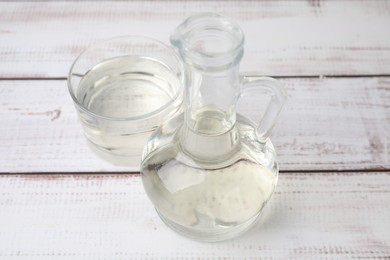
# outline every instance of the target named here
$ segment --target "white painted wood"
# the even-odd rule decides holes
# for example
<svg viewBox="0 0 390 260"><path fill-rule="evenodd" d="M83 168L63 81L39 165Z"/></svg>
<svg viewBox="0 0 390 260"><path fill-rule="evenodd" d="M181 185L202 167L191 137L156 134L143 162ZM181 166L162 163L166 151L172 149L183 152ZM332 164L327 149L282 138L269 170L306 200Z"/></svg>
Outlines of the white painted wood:
<svg viewBox="0 0 390 260"><path fill-rule="evenodd" d="M361 173L299 173L281 174L278 188L263 217L262 224L237 239L216 243L199 243L177 235L161 222L144 192L139 175L42 175L0 176L0 259L53 259L62 257L68 259L268 259L311 259L390 258L390 199L389 195L390 177L389 173Z"/></svg>
<svg viewBox="0 0 390 260"><path fill-rule="evenodd" d="M290 96L289 102L272 138L277 149L281 164L281 168L286 170L335 169L341 170L352 169L390 169L390 77L381 78L347 78L291 79L283 81Z"/></svg>
<svg viewBox="0 0 390 260"><path fill-rule="evenodd" d="M279 158L281 170L340 170L363 169L390 169L390 80L387 76L375 78L335 78L287 79L283 80L289 95L288 104L272 136ZM115 167L99 159L89 150L84 139L81 128L64 80L12 80L0 81L0 172L101 172L136 171L139 167L127 168ZM241 110L248 111L252 119L256 120L257 97L253 95L253 99L246 100L247 106L243 106Z"/></svg>
<svg viewBox="0 0 390 260"><path fill-rule="evenodd" d="M243 73L257 75L357 75L390 74L390 36L388 32L390 25L390 2L385 0L369 1L235 1L127 1L27 2L0 2L0 77L6 78L33 77L66 77L71 64L78 54L90 44L114 36L131 34L146 35L168 42L169 33L184 19L193 13L214 11L229 16L240 24L246 35L245 55L242 65Z"/></svg>
<svg viewBox="0 0 390 260"><path fill-rule="evenodd" d="M121 171L138 170L138 168L122 168L113 166L97 157L91 152L83 135L81 125L78 121L76 110L73 105L65 80L47 81L0 81L0 168L0 172L50 172Z"/></svg>

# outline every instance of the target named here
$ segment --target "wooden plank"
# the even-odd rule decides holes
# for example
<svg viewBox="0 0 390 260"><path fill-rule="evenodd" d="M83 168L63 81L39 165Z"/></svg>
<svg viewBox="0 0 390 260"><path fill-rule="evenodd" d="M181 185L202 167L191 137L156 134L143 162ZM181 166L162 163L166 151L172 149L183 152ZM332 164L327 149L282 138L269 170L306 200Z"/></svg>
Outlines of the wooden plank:
<svg viewBox="0 0 390 260"><path fill-rule="evenodd" d="M200 243L181 237L166 227L157 215L145 193L138 175L32 175L0 176L0 258L9 259L52 259L58 257L69 259L233 259L241 258L250 259L293 259L376 258L385 259L390 258L390 200L389 192L390 180L390 172L359 173L288 173L280 175L279 185L273 199L267 207L260 225L241 237L219 243Z"/></svg>
<svg viewBox="0 0 390 260"><path fill-rule="evenodd" d="M169 33L184 19L194 13L213 10L237 20L246 34L245 56L241 66L244 74L280 76L293 75L367 75L390 74L390 35L388 31L390 24L390 3L384 0L372 1L361 1L194 1L101 1L93 2L85 1L69 2L0 2L0 78L41 78L66 77L72 62L81 51L91 44L100 40L120 35L146 35L168 42Z"/></svg>
<svg viewBox="0 0 390 260"><path fill-rule="evenodd" d="M0 166L1 172L33 172L37 171L48 172L108 171L138 170L138 167L134 169L116 167L100 159L90 151L77 118L77 114L68 91L66 81L62 80L52 81L0 81L0 116L1 120L0 131Z"/></svg>
<svg viewBox="0 0 390 260"><path fill-rule="evenodd" d="M289 102L272 138L275 144L280 160L282 169L290 170L331 169L343 170L354 169L390 169L390 78L386 77L379 78L330 78L308 79L291 79L283 81L290 96Z"/></svg>
<svg viewBox="0 0 390 260"><path fill-rule="evenodd" d="M378 77L376 78L323 78L287 79L283 80L290 97L286 108L272 136L279 158L281 170L335 170L390 169L390 77ZM0 172L102 172L137 171L139 167L122 168L113 166L99 159L89 150L84 139L81 128L64 80L26 80L14 81L2 80L0 84ZM260 103L257 96L243 102L250 106L242 106L240 110L249 112L251 119L257 120L256 106Z"/></svg>

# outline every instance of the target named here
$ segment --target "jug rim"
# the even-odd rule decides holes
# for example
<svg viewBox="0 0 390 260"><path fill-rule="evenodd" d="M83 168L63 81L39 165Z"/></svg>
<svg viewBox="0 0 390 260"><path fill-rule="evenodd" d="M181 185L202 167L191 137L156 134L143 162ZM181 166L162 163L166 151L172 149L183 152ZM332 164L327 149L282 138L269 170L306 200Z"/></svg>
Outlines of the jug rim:
<svg viewBox="0 0 390 260"><path fill-rule="evenodd" d="M204 13L199 13L189 17L176 28L172 33L170 38L171 44L177 47L184 61L203 67L226 67L226 64L237 64L241 59L243 55L243 48L245 37L242 29L235 21L225 16L215 13L206 12ZM226 40L225 47L217 44L213 47L212 51L206 50L202 44L207 41L211 42L216 39L220 42L224 42L220 40ZM215 64L215 66L210 66L210 64ZM214 36L214 39L213 39L209 36ZM204 66L200 64L208 64Z"/></svg>

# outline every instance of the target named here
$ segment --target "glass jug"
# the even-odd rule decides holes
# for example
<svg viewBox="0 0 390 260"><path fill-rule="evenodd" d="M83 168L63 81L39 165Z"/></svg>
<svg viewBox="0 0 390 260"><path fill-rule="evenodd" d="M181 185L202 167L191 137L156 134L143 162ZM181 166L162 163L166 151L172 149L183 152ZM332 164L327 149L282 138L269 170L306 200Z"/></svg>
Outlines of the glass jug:
<svg viewBox="0 0 390 260"><path fill-rule="evenodd" d="M171 228L179 233L195 239L206 241L217 241L235 237L253 226L266 203L270 198L276 186L278 174L278 165L274 148L269 138L270 132L283 106L286 96L279 82L271 78L250 79L239 75L239 63L243 55L244 34L237 24L219 15L206 13L193 16L184 21L171 35L171 42L178 50L186 68L186 88L184 113L170 120L158 128L150 138L143 152L141 167L142 179L145 190L163 221ZM270 95L270 101L260 123L256 124L236 112L237 101L245 102L243 96L259 94L258 93Z"/></svg>

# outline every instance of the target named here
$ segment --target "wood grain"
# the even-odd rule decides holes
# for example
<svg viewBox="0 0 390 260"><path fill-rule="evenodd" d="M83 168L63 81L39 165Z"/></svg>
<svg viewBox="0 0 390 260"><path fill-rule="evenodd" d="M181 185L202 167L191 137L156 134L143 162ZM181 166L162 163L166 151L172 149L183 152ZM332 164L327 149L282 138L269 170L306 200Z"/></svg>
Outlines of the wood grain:
<svg viewBox="0 0 390 260"><path fill-rule="evenodd" d="M61 257L68 259L254 259L260 259L344 258L378 258L385 259L390 258L390 210L390 172L370 173L297 173L281 174L278 188L262 219L261 224L242 237L224 242L212 244L195 242L177 235L163 224L157 215L143 190L139 175L28 175L0 176L0 259L51 259Z"/></svg>
<svg viewBox="0 0 390 260"><path fill-rule="evenodd" d="M390 169L390 78L386 77L367 78L327 78L283 79L289 96L288 104L272 136L279 158L281 170L286 171L306 170L310 171L321 170L376 170ZM64 80L2 80L0 84L0 172L107 172L137 171L138 167L122 168L113 166L99 159L89 150L83 136L81 128ZM260 115L255 111L259 103L257 96L252 96L241 109L258 122Z"/></svg>
<svg viewBox="0 0 390 260"><path fill-rule="evenodd" d="M91 2L87 1L63 2L0 2L0 78L61 78L66 77L72 62L82 50L92 43L108 38L120 35L145 35L168 42L169 33L185 18L195 13L214 11L229 16L241 25L246 35L245 56L241 66L243 73L254 75L289 76L306 75L390 75L390 35L388 31L390 24L390 2L383 0L376 1L144 1L101 1Z"/></svg>

